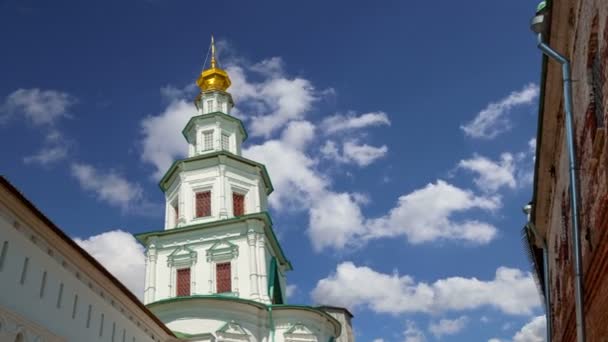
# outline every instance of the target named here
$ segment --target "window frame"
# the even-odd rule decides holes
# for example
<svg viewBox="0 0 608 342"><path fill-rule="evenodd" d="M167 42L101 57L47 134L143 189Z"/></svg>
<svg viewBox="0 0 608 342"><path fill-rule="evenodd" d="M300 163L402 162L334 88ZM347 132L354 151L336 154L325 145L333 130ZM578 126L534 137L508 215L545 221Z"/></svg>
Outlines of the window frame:
<svg viewBox="0 0 608 342"><path fill-rule="evenodd" d="M227 293L232 293L233 289L232 282L232 262L230 261L226 261L222 262L216 262L215 265L215 287L216 293L220 294ZM219 273L220 275L219 268L222 267L226 267L228 271L224 271L228 274L226 278L228 282L228 286L226 287L227 291L220 291L220 280ZM221 289L224 290L224 288Z"/></svg>
<svg viewBox="0 0 608 342"><path fill-rule="evenodd" d="M212 196L213 194L211 189L210 188L208 189L202 189L194 191L194 210L193 214L194 219L199 219L208 218L213 216L213 203ZM208 192L209 196L209 202L208 215L204 215L200 216L198 214L198 198L199 194L203 194Z"/></svg>
<svg viewBox="0 0 608 342"><path fill-rule="evenodd" d="M202 137L201 138L202 151L210 151L214 149L214 141L213 143L214 135L214 130L210 129L212 130L206 130L201 132ZM209 135L209 142L207 138Z"/></svg>
<svg viewBox="0 0 608 342"><path fill-rule="evenodd" d="M242 216L246 214L246 194L242 192L233 190L232 193L232 212L234 217L237 217ZM243 212L238 215L237 214L235 206L235 196L240 196L242 199L242 211Z"/></svg>

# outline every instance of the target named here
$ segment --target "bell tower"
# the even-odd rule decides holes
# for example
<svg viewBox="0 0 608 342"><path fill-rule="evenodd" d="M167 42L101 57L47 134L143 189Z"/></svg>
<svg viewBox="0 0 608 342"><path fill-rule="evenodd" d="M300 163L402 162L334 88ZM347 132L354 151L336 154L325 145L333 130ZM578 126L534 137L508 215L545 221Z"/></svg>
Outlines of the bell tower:
<svg viewBox="0 0 608 342"><path fill-rule="evenodd" d="M231 84L230 76L219 66L213 36L211 42L211 59L209 67L203 70L196 82L201 91L196 98L192 116L181 133L188 143L187 158L175 161L158 184L166 197L164 230L137 234L136 238L146 247L146 271L144 303L148 304L179 297L208 296L233 297L252 300L265 304L284 304L285 273L293 268L286 258L274 233L271 219L267 211L267 197L274 189L264 165L241 156L241 145L248 137L242 121L230 115L234 104L231 94L227 90Z"/></svg>

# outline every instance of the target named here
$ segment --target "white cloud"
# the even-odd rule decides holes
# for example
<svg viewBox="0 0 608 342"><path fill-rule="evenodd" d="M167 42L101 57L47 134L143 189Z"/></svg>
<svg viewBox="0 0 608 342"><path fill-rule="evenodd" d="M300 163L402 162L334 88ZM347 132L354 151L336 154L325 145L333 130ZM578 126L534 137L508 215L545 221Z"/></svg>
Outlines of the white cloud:
<svg viewBox="0 0 608 342"><path fill-rule="evenodd" d="M311 123L307 121L292 121L288 123L285 129L282 133L281 140L292 147L301 150L305 149L306 145L311 142L314 137L315 130L315 126Z"/></svg>
<svg viewBox="0 0 608 342"><path fill-rule="evenodd" d="M406 327L403 333L404 341L405 342L425 342L426 338L424 334L418 327L414 321L409 320L407 321L406 322Z"/></svg>
<svg viewBox="0 0 608 342"><path fill-rule="evenodd" d="M180 158L185 156L187 152L187 143L181 132L190 118L197 114L194 105L183 100L174 100L168 106L159 116L148 116L141 121L142 137L141 143L143 150L141 157L143 161L155 165L154 177L159 180L168 169L175 159Z"/></svg>
<svg viewBox="0 0 608 342"><path fill-rule="evenodd" d="M135 239L130 233L119 230L114 230L97 235L84 239L76 238L75 241L84 249L96 259L109 271L116 277L139 298L142 299L143 295L145 264L144 249Z"/></svg>
<svg viewBox="0 0 608 342"><path fill-rule="evenodd" d="M238 105L245 103L245 110L237 106L236 112L241 115L246 112L250 114L246 115L250 120L250 132L252 136L261 136L268 137L274 132L281 128L290 121L302 119L317 99L317 94L311 82L303 78L298 77L290 78L283 71L283 63L281 57L274 57L253 65L250 70L260 72L264 79L260 82L252 82L248 80L244 68L238 65L231 65L226 68L232 80L233 86L230 90L235 97L239 99Z"/></svg>
<svg viewBox="0 0 608 342"><path fill-rule="evenodd" d="M459 162L458 167L472 172L477 175L473 182L484 192L495 192L502 187L507 187L513 189L517 186L517 181L515 177L516 167L516 161L514 156L510 153L504 153L500 156L500 160L495 162L485 157L477 155L470 159L462 160Z"/></svg>
<svg viewBox="0 0 608 342"><path fill-rule="evenodd" d="M43 90L36 88L30 89L19 89L8 95L3 103L0 107L0 122L6 120L11 116L17 114L21 114L34 125L51 125L61 118L68 116L67 112L68 108L76 102L75 98L67 93L53 90Z"/></svg>
<svg viewBox="0 0 608 342"><path fill-rule="evenodd" d="M286 286L286 296L288 299L294 296L298 289L296 284L291 284Z"/></svg>
<svg viewBox="0 0 608 342"><path fill-rule="evenodd" d="M522 327L520 331L516 333L513 339L513 342L542 342L546 341L546 319L544 315L535 317L528 323Z"/></svg>
<svg viewBox="0 0 608 342"><path fill-rule="evenodd" d="M49 133L45 137L43 144L39 151L32 155L23 158L24 163L29 164L38 164L44 166L46 166L65 159L68 157L69 146L68 143L61 132L55 129L51 129Z"/></svg>
<svg viewBox="0 0 608 342"><path fill-rule="evenodd" d="M341 153L337 145L334 141L329 140L321 147L320 151L324 158L340 163L352 163L362 167L369 165L378 159L383 157L387 154L388 150L387 146L385 145L378 147L371 146L366 144L360 144L354 140L350 140L343 143L342 150Z"/></svg>
<svg viewBox="0 0 608 342"><path fill-rule="evenodd" d="M329 134L344 131L348 131L373 126L390 125L390 121L386 113L379 111L377 112L371 112L362 114L358 116L354 115L355 114L343 115L338 114L325 118L321 124L321 126L325 132Z"/></svg>
<svg viewBox="0 0 608 342"><path fill-rule="evenodd" d="M384 342L384 339L380 338L377 338L372 341L374 342Z"/></svg>
<svg viewBox="0 0 608 342"><path fill-rule="evenodd" d="M405 275L401 276L396 272L392 274L379 273L369 267L357 266L351 262L343 262L337 266L336 271L318 282L311 294L313 299L318 303L348 307L352 310L362 307L368 308L377 313L401 314L406 313L435 313L470 310L486 307L491 307L509 315L529 315L540 306L537 289L531 274L514 268L500 267L496 270L494 279L480 280L476 278L452 277L437 280L432 283L416 282L411 276ZM360 284L374 284L374 286L360 286Z"/></svg>
<svg viewBox="0 0 608 342"><path fill-rule="evenodd" d="M453 319L442 319L437 322L431 322L429 325L429 332L434 335L438 339L445 335L454 335L460 332L465 328L469 321L468 317L464 316L460 316L459 318Z"/></svg>
<svg viewBox="0 0 608 342"><path fill-rule="evenodd" d="M491 338L488 342L546 342L546 319L544 315L534 317L519 330L514 336L511 340L505 339Z"/></svg>
<svg viewBox="0 0 608 342"><path fill-rule="evenodd" d="M118 207L124 211L135 209L143 204L143 190L139 184L132 183L113 171L105 172L98 170L91 166L86 164L74 163L71 167L72 175L77 178L81 187L86 190L95 194L98 199L111 205Z"/></svg>
<svg viewBox="0 0 608 342"><path fill-rule="evenodd" d="M472 121L461 127L465 134L473 138L480 138L491 139L511 128L511 121L507 115L515 106L526 105L533 103L538 96L539 92L539 87L535 84L527 84L521 91L514 91L506 97L497 102L491 103L481 111L477 115Z"/></svg>

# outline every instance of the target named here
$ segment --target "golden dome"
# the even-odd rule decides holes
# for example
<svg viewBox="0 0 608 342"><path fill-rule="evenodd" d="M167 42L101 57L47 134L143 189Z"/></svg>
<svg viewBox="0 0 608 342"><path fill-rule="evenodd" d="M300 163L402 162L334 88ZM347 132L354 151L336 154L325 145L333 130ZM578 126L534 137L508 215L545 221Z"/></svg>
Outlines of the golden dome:
<svg viewBox="0 0 608 342"><path fill-rule="evenodd" d="M217 66L217 62L215 54L215 48L213 36L211 38L211 62L210 68L203 71L202 72L196 82L199 87L202 91L210 91L215 90L226 91L226 89L230 87L231 81L227 73L222 69Z"/></svg>

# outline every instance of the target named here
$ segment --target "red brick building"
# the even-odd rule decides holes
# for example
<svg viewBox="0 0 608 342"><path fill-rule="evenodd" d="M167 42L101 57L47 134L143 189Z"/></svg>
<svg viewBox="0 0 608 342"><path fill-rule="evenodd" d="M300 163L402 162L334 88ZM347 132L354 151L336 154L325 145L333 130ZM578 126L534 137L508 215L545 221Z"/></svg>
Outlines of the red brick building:
<svg viewBox="0 0 608 342"><path fill-rule="evenodd" d="M546 16L547 26L545 40L548 45L571 61L572 75L575 153L578 160L579 201L581 249L582 257L584 312L587 341L608 341L608 145L607 141L608 77L608 0L547 0ZM575 288L572 219L568 156L564 115L563 82L561 64L543 55L534 187L531 221L536 227L541 239L528 235L536 270L542 287L544 269L542 256L543 238L546 242L548 257L549 286L551 298L549 317L553 325L552 341L576 341Z"/></svg>

